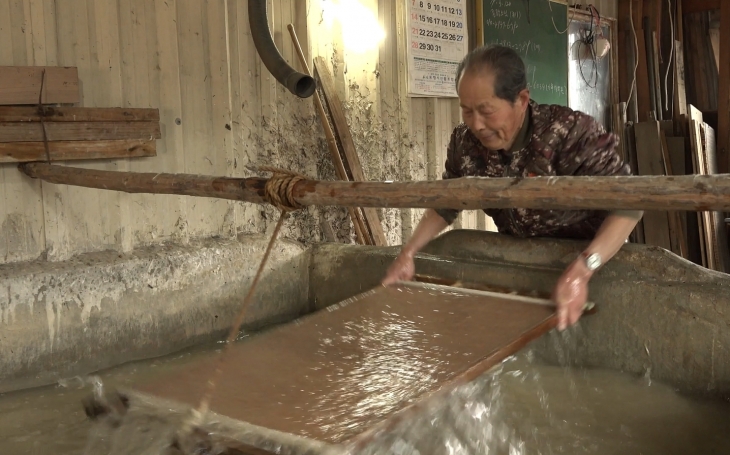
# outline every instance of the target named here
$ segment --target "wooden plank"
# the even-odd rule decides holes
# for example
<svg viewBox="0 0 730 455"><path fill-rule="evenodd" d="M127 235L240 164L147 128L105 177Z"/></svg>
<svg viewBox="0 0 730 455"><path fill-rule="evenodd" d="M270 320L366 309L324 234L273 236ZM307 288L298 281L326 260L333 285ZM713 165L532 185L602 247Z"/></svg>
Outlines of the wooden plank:
<svg viewBox="0 0 730 455"><path fill-rule="evenodd" d="M48 143L51 161L105 159L112 159L156 156L156 140L119 140L117 141L61 141ZM0 143L0 163L46 161L46 152L43 142L14 142L10 143Z"/></svg>
<svg viewBox="0 0 730 455"><path fill-rule="evenodd" d="M720 13L720 35L718 94L718 127L717 148L718 170L722 173L730 172L730 1L723 1Z"/></svg>
<svg viewBox="0 0 730 455"><path fill-rule="evenodd" d="M98 122L102 121L111 122L145 121L150 122L160 122L159 110L155 108L102 108L80 107L59 107L45 106L43 118L45 122ZM0 122L40 122L40 117L37 106L0 106Z"/></svg>
<svg viewBox="0 0 730 455"><path fill-rule="evenodd" d="M624 131L624 138L626 145L626 150L628 158L628 162L630 165L632 175L639 175L636 153L636 147L634 129L635 123L628 123ZM645 243L643 220L640 219L630 236L631 242L641 244Z"/></svg>
<svg viewBox="0 0 730 455"><path fill-rule="evenodd" d="M681 0L683 14L690 14L712 10L719 9L721 3L727 3L726 1L722 2L719 0Z"/></svg>
<svg viewBox="0 0 730 455"><path fill-rule="evenodd" d="M0 66L0 104L9 105L38 104L42 77L42 73L45 69L45 80L43 86L43 92L42 102L50 104L61 103L78 103L80 99L79 92L79 82L77 68L73 67L12 66Z"/></svg>
<svg viewBox="0 0 730 455"><path fill-rule="evenodd" d="M686 137L674 137L668 136L666 138L672 171L672 175L683 175L687 174L685 164L685 159Z"/></svg>
<svg viewBox="0 0 730 455"><path fill-rule="evenodd" d="M649 119L649 114L651 110L651 93L649 82L648 60L647 59L646 46L643 29L642 0L632 0L633 21L636 32L636 37L638 48L638 65L636 71L636 83L635 90L637 102L638 117L639 121L645 121Z"/></svg>
<svg viewBox="0 0 730 455"><path fill-rule="evenodd" d="M669 162L671 166L671 175L686 175L685 161L686 137L666 137L667 149L669 156ZM682 236L680 240L684 243L682 245L686 254L682 256L690 260L690 247L691 239L688 232L687 219L687 213L678 211L680 220ZM696 248L699 249L699 244Z"/></svg>
<svg viewBox="0 0 730 455"><path fill-rule="evenodd" d="M651 37L651 57L653 61L652 66L653 70L654 86L656 95L656 118L659 120L663 120L664 116L663 114L665 105L664 100L664 94L662 89L663 79L661 76L659 45L656 32L652 32Z"/></svg>
<svg viewBox="0 0 730 455"><path fill-rule="evenodd" d="M674 57L675 61L674 94L674 119L678 121L680 120L682 116L687 114L687 108L685 79L686 77L684 63L684 53L682 43L681 41L675 40L675 48Z"/></svg>
<svg viewBox="0 0 730 455"><path fill-rule="evenodd" d="M159 123L155 122L54 122L44 124L48 141L89 141L135 139L159 139L161 135ZM44 140L41 124L37 123L13 122L1 122L0 127L0 142L35 142Z"/></svg>
<svg viewBox="0 0 730 455"><path fill-rule="evenodd" d="M355 181L366 181L361 165L340 100L337 94L332 76L323 57L316 57L314 61L315 69L319 76L322 89L334 124L334 128L340 140L344 154L346 166ZM382 246L387 244L380 220L376 211L371 208L363 209L370 233L376 245Z"/></svg>
<svg viewBox="0 0 730 455"><path fill-rule="evenodd" d="M700 126L702 120L696 120L697 116L701 118L701 113L693 106L689 104L689 123L690 141L693 169L693 174L698 175L706 175L704 168L704 162L702 158L703 151ZM707 245L706 222L703 211L696 214L699 239L701 250L701 264L705 267L710 267L710 258L706 246Z"/></svg>
<svg viewBox="0 0 730 455"><path fill-rule="evenodd" d="M723 212L713 211L704 212L707 222L709 237L710 241L708 247L712 252L713 261L712 266L713 270L724 272L728 272L730 265L730 251L728 251L728 242ZM703 142L704 150L704 156L706 163L706 171L708 175L712 175L717 174L717 160L715 131L707 124L701 125L704 138Z"/></svg>
<svg viewBox="0 0 730 455"><path fill-rule="evenodd" d="M687 257L687 245L681 218L680 213L676 211L668 211L667 214L669 222L670 239L673 253L685 258ZM661 142L662 156L665 168L664 176L674 175L665 132L663 130L660 132L661 136ZM671 121L668 122L671 126Z"/></svg>
<svg viewBox="0 0 730 455"><path fill-rule="evenodd" d="M635 132L638 166L640 175L665 175L659 122L655 121L648 121L635 124ZM668 213L664 211L648 211L643 215L645 244L657 246L672 251Z"/></svg>
<svg viewBox="0 0 730 455"><path fill-rule="evenodd" d="M318 114L325 133L326 140L337 176L341 180L349 180L346 170L343 163L338 145L330 124L318 91L313 96L314 104ZM363 244L372 244L372 239L365 227L364 213L357 208L348 208L348 213L354 227L358 243ZM302 68L307 75L312 75L300 44L295 30L293 24L288 24L288 29Z"/></svg>
<svg viewBox="0 0 730 455"><path fill-rule="evenodd" d="M617 177L580 176L536 177L524 179L514 178L466 178L431 181L391 182L354 182L306 180L296 183L292 190L293 199L301 205L409 208L449 208L467 210L487 208L515 208L554 210L613 210L620 209L643 210L686 210L693 211L730 209L730 180L727 175L683 176L625 176ZM174 194L237 200L263 204L267 178L235 178L181 174L116 172L51 165L43 163L20 164L21 171L32 177L53 183L133 193Z"/></svg>

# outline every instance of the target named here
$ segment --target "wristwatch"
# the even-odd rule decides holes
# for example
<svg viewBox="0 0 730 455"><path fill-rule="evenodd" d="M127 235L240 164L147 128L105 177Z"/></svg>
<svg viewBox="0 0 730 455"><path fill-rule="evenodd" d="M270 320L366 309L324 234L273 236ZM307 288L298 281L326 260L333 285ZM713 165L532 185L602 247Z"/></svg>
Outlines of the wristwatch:
<svg viewBox="0 0 730 455"><path fill-rule="evenodd" d="M584 251L581 255L583 257L586 267L592 272L596 270L601 267L602 263L602 258L598 253L594 253L590 254Z"/></svg>

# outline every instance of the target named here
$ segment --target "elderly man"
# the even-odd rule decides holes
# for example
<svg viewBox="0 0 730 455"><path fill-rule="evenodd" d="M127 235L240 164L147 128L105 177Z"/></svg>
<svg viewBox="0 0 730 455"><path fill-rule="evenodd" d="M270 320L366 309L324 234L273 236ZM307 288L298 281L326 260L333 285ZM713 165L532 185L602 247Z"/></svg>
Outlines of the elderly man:
<svg viewBox="0 0 730 455"><path fill-rule="evenodd" d="M616 152L617 136L608 132L591 117L563 106L538 104L530 99L524 63L515 51L506 47L479 47L464 57L457 70L457 89L464 122L454 129L447 152L444 179L471 176L494 177L568 176L589 175L627 175L631 172ZM641 211L585 211L528 210L518 209L490 209L484 210L494 221L500 233L522 237L554 237L592 240L585 249L565 270L555 286L552 296L557 306L560 331L576 323L580 317L587 299L589 281L594 272L618 252L642 216ZM458 210L432 210L428 209L388 272L382 284L411 279L415 272L413 256L426 244L456 219Z"/></svg>

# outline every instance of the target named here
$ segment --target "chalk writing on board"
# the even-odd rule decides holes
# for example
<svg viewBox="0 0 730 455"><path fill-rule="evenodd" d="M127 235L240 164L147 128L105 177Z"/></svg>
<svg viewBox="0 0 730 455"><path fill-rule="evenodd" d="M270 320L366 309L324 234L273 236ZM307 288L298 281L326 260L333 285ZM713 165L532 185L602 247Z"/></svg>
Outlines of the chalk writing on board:
<svg viewBox="0 0 730 455"><path fill-rule="evenodd" d="M493 8L492 7L491 12L492 17L497 18L521 19L521 12L517 11L511 11Z"/></svg>
<svg viewBox="0 0 730 455"><path fill-rule="evenodd" d="M557 32L567 28L568 17L568 6L560 0L476 0L482 4L480 21L483 25L482 42L487 45L500 45L512 48L519 54L526 66L528 87L532 98L539 103L568 105L568 35Z"/></svg>
<svg viewBox="0 0 730 455"><path fill-rule="evenodd" d="M528 84L528 88L532 90L532 89L539 90L556 94L563 95L567 94L567 86L564 84L556 84L552 82L536 82L537 78L537 67L533 65L527 64Z"/></svg>
<svg viewBox="0 0 730 455"><path fill-rule="evenodd" d="M541 53L541 44L535 42L531 40L527 40L520 42L515 42L505 39L497 39L493 40L491 44L504 46L509 47L515 50L519 53L524 57L526 57L530 54L535 53Z"/></svg>
<svg viewBox="0 0 730 455"><path fill-rule="evenodd" d="M408 0L409 35L408 58L409 94L415 95L456 97L455 74L458 63L467 53L467 29L465 0L440 0L436 1L420 0Z"/></svg>
<svg viewBox="0 0 730 455"><path fill-rule="evenodd" d="M486 18L484 21L484 27L490 27L497 30L507 30L513 33L519 28L519 24L512 20L495 20L491 18Z"/></svg>

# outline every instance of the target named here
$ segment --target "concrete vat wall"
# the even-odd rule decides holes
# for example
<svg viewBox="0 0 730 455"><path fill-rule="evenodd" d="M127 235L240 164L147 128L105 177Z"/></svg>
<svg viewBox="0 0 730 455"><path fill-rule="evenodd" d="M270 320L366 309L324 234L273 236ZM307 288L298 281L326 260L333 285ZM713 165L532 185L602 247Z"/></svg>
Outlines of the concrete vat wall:
<svg viewBox="0 0 730 455"><path fill-rule="evenodd" d="M212 240L184 246L156 247L121 256L116 252L96 253L57 263L43 262L0 266L0 392L55 382L60 378L84 374L135 359L160 355L223 337L250 284L268 239L262 236L247 236L234 240ZM598 314L583 318L578 329L571 330L569 360L577 365L612 368L638 374L650 371L652 377L689 392L730 396L730 352L729 275L705 270L662 249L629 244L592 279L589 297L598 304ZM399 249L321 243L308 250L296 242L278 242L245 325L252 327L289 320L310 311L323 308L376 286ZM418 273L523 290L549 293L562 270L578 253L585 243L544 239L517 239L486 232L456 230L435 239L417 258ZM550 335L532 344L538 354L549 361L558 362L557 337Z"/></svg>
<svg viewBox="0 0 730 455"><path fill-rule="evenodd" d="M599 306L596 314L582 319L579 328L571 330L570 342L556 349L555 336L546 336L532 344L538 354L549 361L557 363L559 355L566 354L572 364L590 367L604 367L639 374L650 371L651 377L671 384L686 392L730 396L730 293L730 276L704 269L659 248L628 244L590 282L590 298ZM518 239L487 232L459 230L449 232L431 242L417 258L417 273L527 291L550 292L558 276L586 244L582 242L541 239ZM321 308L377 285L397 252L397 248L383 248L327 244L314 246L310 268L310 300L315 307Z"/></svg>
<svg viewBox="0 0 730 455"><path fill-rule="evenodd" d="M129 361L166 354L197 344L222 338L238 311L255 274L268 241L265 236L242 236L237 240L211 240L192 243L186 246L159 246L124 255L113 252L94 253L57 263L42 262L0 265L0 392L53 383L63 378L86 374ZM297 243L282 240L275 245L244 324L248 329L289 320L308 311L307 251Z"/></svg>

